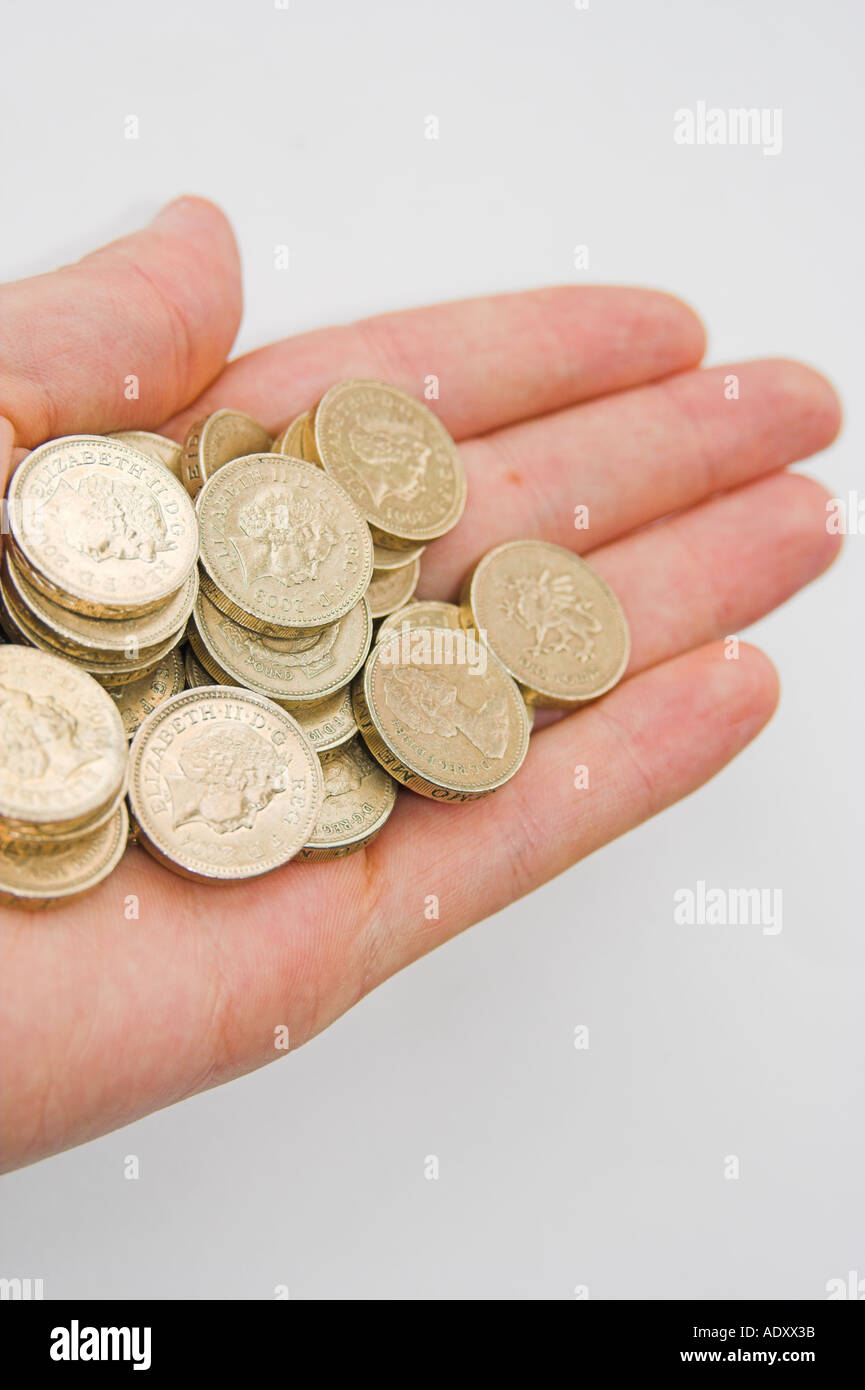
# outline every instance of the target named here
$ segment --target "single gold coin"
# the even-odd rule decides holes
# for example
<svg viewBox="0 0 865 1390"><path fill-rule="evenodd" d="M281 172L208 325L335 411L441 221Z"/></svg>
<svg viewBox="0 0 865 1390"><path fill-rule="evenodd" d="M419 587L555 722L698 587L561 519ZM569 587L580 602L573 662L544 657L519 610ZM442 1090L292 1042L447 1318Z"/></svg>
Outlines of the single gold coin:
<svg viewBox="0 0 865 1390"><path fill-rule="evenodd" d="M403 550L394 550L374 542L373 547L373 565L374 571L388 571L402 568L411 564L421 556L426 548L425 546L416 546Z"/></svg>
<svg viewBox="0 0 865 1390"><path fill-rule="evenodd" d="M310 412L305 412L292 420L289 424L276 438L271 448L271 452L296 458L320 466L314 444Z"/></svg>
<svg viewBox="0 0 865 1390"><path fill-rule="evenodd" d="M434 540L452 528L461 516L466 501L466 479L456 445L440 421L424 405L391 385L375 381L351 380L336 384L323 396L314 413L314 432L317 451L326 472L348 491L373 529L375 541L393 550Z"/></svg>
<svg viewBox="0 0 865 1390"><path fill-rule="evenodd" d="M298 857L308 861L322 861L345 857L367 846L379 832L392 812L397 796L397 784L370 754L362 740L357 736L342 746L321 754L324 789L324 799L311 838Z"/></svg>
<svg viewBox="0 0 865 1390"><path fill-rule="evenodd" d="M538 540L506 542L487 553L476 566L464 588L462 600L465 621L476 629L521 687L528 701L539 706L570 708L605 693L617 683L626 669L630 650L629 630L621 605L612 590L589 564L561 546Z"/></svg>
<svg viewBox="0 0 865 1390"><path fill-rule="evenodd" d="M198 500L202 566L218 592L233 606L229 615L251 628L262 622L298 631L320 629L340 619L362 599L372 574L372 541L365 521L347 493L315 466L278 455L258 454L227 463L204 485ZM225 611L213 592L206 590L209 598Z"/></svg>
<svg viewBox="0 0 865 1390"><path fill-rule="evenodd" d="M405 626L411 627L448 628L459 630L462 626L460 609L456 604L435 600L423 600L408 603L393 612L383 620L378 630L376 641L380 642L395 633L400 633Z"/></svg>
<svg viewBox="0 0 865 1390"><path fill-rule="evenodd" d="M309 840L323 800L323 780L318 756L294 719L271 701L239 688L209 685L174 696L148 716L133 739L130 756L130 801L140 844L175 873L201 880L240 880L263 874L289 861Z"/></svg>
<svg viewBox="0 0 865 1390"><path fill-rule="evenodd" d="M72 436L41 445L24 458L12 476L7 499L11 537L27 565L27 578L48 597L62 606L95 616L125 618L157 608L186 583L198 557L198 533L194 511L185 490L167 468L132 446L107 437Z"/></svg>
<svg viewBox="0 0 865 1390"><path fill-rule="evenodd" d="M417 587L420 576L420 560L414 560L411 564L397 570L373 570L371 584L365 593L373 618L382 618L402 607L408 602Z"/></svg>
<svg viewBox="0 0 865 1390"><path fill-rule="evenodd" d="M257 454L270 449L272 442L270 435L259 423L244 413L228 409L221 409L196 422L187 433L181 453L181 470L182 480L190 496L195 498L209 478L228 462L244 456Z"/></svg>
<svg viewBox="0 0 865 1390"><path fill-rule="evenodd" d="M67 833L100 815L115 799L123 783L127 761L127 745L121 717L110 697L91 677L62 658L26 647L9 645L0 648L0 824L19 834L46 835Z"/></svg>
<svg viewBox="0 0 865 1390"><path fill-rule="evenodd" d="M292 704L289 708L316 751L321 753L345 743L357 733L357 724L355 718L350 683L323 700Z"/></svg>
<svg viewBox="0 0 865 1390"><path fill-rule="evenodd" d="M185 688L186 676L184 661L179 648L175 647L164 661L159 663L152 672L132 682L112 689L108 692L119 710L128 739L132 738L142 722L154 709Z"/></svg>
<svg viewBox="0 0 865 1390"><path fill-rule="evenodd" d="M182 484L181 467L182 446L168 437L148 431L116 431L107 436L132 446L163 464Z"/></svg>
<svg viewBox="0 0 865 1390"><path fill-rule="evenodd" d="M40 844L30 846L23 842L0 848L0 905L37 910L65 903L91 890L108 877L120 861L127 845L129 823L125 804L121 801L105 824L95 831L49 848Z"/></svg>
<svg viewBox="0 0 865 1390"><path fill-rule="evenodd" d="M252 632L225 615L200 592L193 613L193 622L189 630L189 641L199 662L219 680L221 671L233 682L267 697L288 704L324 699L348 684L363 664L371 644L372 620L368 604L363 598L345 617L315 635L314 643L278 639Z"/></svg>
<svg viewBox="0 0 865 1390"><path fill-rule="evenodd" d="M525 702L518 688L493 653L468 632L446 628L412 628L408 645L398 633L375 646L353 689L358 727L373 755L392 776L412 790L437 800L466 801L483 796L504 784L520 767L528 749L530 725Z"/></svg>
<svg viewBox="0 0 865 1390"><path fill-rule="evenodd" d="M3 554L2 588L11 590L10 596L29 616L30 624L50 642L65 653L85 659L114 662L125 656L145 661L184 629L191 613L198 589L198 571L193 569L182 587L159 608L139 617L107 620L72 612L48 598L30 582L16 561L14 552L10 546Z"/></svg>

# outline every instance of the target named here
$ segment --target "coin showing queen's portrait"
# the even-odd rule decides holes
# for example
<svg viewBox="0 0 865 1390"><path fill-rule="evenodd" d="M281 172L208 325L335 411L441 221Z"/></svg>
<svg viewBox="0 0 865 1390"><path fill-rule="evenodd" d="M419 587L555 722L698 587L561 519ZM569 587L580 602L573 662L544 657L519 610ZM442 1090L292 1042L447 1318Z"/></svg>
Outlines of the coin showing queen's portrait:
<svg viewBox="0 0 865 1390"><path fill-rule="evenodd" d="M462 514L466 498L466 479L456 445L444 426L428 408L395 387L378 381L348 380L331 387L315 410L314 426L317 451L326 472L348 491L373 529L377 543L401 548L436 539L454 526Z"/></svg>
<svg viewBox="0 0 865 1390"><path fill-rule="evenodd" d="M373 650L353 689L358 727L373 755L392 776L415 792L440 800L466 801L483 796L506 783L520 767L528 750L530 721L522 694L496 657L479 643L473 634L448 628L416 628L389 636Z"/></svg>
<svg viewBox="0 0 865 1390"><path fill-rule="evenodd" d="M62 834L93 821L116 800L125 776L127 745L124 727L114 702L95 680L62 658L24 646L0 647L0 824L22 836Z"/></svg>
<svg viewBox="0 0 865 1390"><path fill-rule="evenodd" d="M129 796L139 843L158 860L181 875L201 880L240 880L263 874L287 862L308 842L324 796L319 757L295 720L270 700L235 687L209 686L179 693L155 710L137 730L130 752Z"/></svg>
<svg viewBox="0 0 865 1390"><path fill-rule="evenodd" d="M51 599L75 611L104 618L140 615L159 607L188 580L198 557L198 534L193 507L182 485L167 468L135 447L111 438L85 435L67 437L39 446L23 459L13 475L8 492L9 524L13 543L27 565L27 578Z"/></svg>

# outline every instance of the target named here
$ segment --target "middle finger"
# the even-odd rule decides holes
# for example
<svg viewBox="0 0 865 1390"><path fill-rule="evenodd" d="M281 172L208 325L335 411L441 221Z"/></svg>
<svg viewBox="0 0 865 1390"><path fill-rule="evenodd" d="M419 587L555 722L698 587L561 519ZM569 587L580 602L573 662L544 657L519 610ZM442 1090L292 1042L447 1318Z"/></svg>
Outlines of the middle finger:
<svg viewBox="0 0 865 1390"><path fill-rule="evenodd" d="M834 391L821 375L796 362L767 360L690 372L504 429L460 445L469 482L467 507L459 526L425 552L419 595L451 598L474 561L495 545L512 538L540 536L583 553L650 522L786 466L827 446L838 432L839 406ZM587 508L588 528L575 527L577 506ZM739 396L728 397L732 377Z"/></svg>

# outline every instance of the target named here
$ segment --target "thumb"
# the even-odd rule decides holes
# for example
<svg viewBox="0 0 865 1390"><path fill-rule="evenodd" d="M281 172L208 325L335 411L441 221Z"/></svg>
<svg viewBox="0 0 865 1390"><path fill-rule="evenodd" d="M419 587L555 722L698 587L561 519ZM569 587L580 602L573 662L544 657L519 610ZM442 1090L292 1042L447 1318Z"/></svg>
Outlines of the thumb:
<svg viewBox="0 0 865 1390"><path fill-rule="evenodd" d="M225 215L213 204L198 197L183 197L167 205L148 226L56 271L0 287L0 408L14 429L16 445L28 448L58 435L150 426L173 415L198 395L222 369L239 325L242 297L238 253L232 229Z"/></svg>

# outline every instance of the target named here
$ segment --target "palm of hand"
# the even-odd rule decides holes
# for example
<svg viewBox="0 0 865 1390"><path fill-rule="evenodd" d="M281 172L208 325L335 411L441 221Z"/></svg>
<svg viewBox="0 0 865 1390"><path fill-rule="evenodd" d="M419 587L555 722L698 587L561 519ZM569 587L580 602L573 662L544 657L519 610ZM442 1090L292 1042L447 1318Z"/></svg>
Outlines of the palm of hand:
<svg viewBox="0 0 865 1390"><path fill-rule="evenodd" d="M469 481L469 501L461 524L425 554L420 595L452 599L472 562L495 543L517 536L542 536L586 553L622 599L634 643L626 680L601 702L537 730L522 773L494 796L468 805L434 804L405 792L382 835L366 850L333 864L293 863L259 881L203 886L174 877L135 847L94 895L40 917L4 909L0 931L7 1061L0 1126L6 1168L82 1141L281 1055L275 1030L287 1028L292 1049L314 1035L392 973L706 782L762 728L776 705L777 682L769 660L749 646L727 661L723 641L817 576L834 557L838 539L827 534L824 489L785 467L830 443L838 427L838 401L823 378L798 364L774 360L697 371L704 344L699 322L681 302L654 292L598 288L544 290L413 311L286 340L224 365L239 319L240 291L234 239L216 208L185 198L145 230L65 270L4 288L0 343L5 421L0 421L5 464L48 436L126 428L158 428L178 439L199 415L226 404L248 412L274 432L340 377L380 376L418 395L431 374L440 380L438 412L460 443ZM138 400L127 400L122 385L131 372L141 382ZM576 764L589 768L589 789L574 790ZM575 508L588 508L589 529L575 529ZM730 373L739 379L736 399L724 387Z"/></svg>

